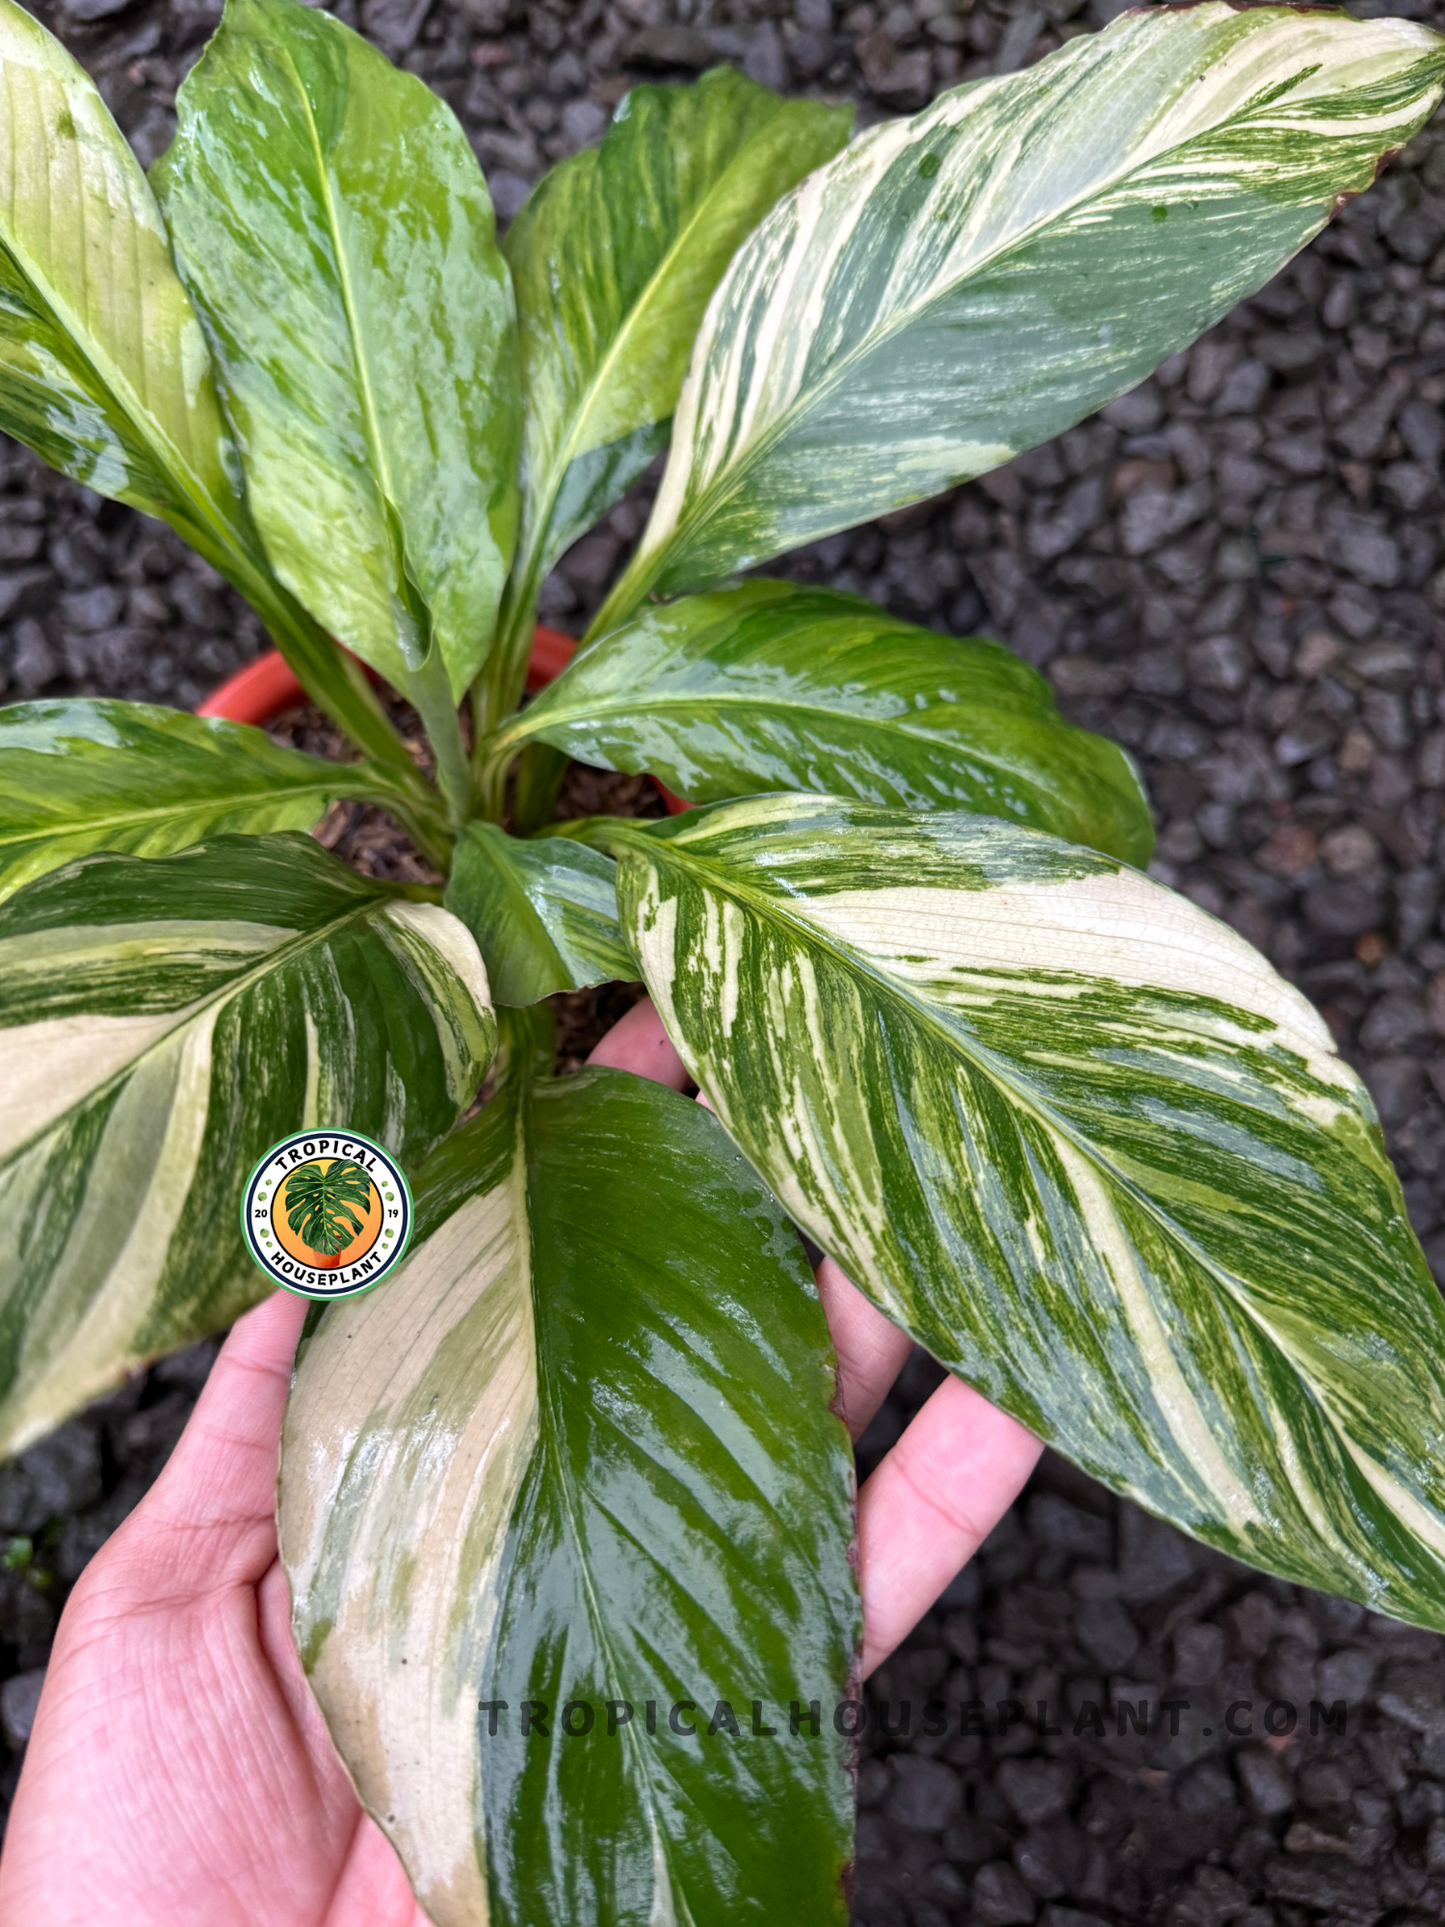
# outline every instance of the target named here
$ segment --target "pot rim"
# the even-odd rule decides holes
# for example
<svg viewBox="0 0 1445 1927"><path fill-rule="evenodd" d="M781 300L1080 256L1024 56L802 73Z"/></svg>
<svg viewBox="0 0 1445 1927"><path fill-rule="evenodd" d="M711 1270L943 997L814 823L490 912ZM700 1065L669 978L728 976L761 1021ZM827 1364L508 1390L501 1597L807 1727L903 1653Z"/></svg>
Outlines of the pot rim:
<svg viewBox="0 0 1445 1927"><path fill-rule="evenodd" d="M278 649L271 648L262 652L219 685L194 709L196 715L261 726L270 722L287 709L308 700L297 676ZM535 629L526 682L527 691L536 693L561 673L579 646L574 638L540 624ZM382 680L369 667L365 672L375 683Z"/></svg>

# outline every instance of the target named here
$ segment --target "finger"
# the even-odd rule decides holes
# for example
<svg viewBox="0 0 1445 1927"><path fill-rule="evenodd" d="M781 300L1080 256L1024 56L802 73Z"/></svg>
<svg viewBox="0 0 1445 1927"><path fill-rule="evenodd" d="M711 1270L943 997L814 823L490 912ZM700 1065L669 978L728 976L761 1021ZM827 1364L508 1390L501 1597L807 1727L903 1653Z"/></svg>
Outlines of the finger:
<svg viewBox="0 0 1445 1927"><path fill-rule="evenodd" d="M154 1487L117 1534L117 1556L143 1556L154 1595L174 1601L238 1583L256 1583L275 1555L275 1490L280 1431L296 1344L307 1309L306 1300L279 1290L240 1319L225 1342L183 1434Z"/></svg>
<svg viewBox="0 0 1445 1927"><path fill-rule="evenodd" d="M1043 1448L1031 1432L957 1379L948 1378L929 1399L862 1488L859 1500L859 1565L865 1628L862 1666L865 1677L893 1650L987 1537L1022 1488Z"/></svg>
<svg viewBox="0 0 1445 1927"><path fill-rule="evenodd" d="M838 1359L838 1392L834 1407L847 1424L854 1440L859 1438L877 1411L911 1351L913 1341L869 1302L831 1258L823 1257L815 1276Z"/></svg>
<svg viewBox="0 0 1445 1927"><path fill-rule="evenodd" d="M645 997L606 1033L587 1059L588 1063L627 1071L678 1090L685 1090L691 1082L690 1076L674 1048L650 999Z"/></svg>

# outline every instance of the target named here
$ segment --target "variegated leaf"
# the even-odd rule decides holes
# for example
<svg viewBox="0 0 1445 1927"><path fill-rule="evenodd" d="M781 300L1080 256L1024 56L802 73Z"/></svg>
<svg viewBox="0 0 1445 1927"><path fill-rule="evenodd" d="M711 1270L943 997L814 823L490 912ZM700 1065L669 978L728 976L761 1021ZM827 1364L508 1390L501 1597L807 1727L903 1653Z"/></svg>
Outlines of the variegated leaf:
<svg viewBox="0 0 1445 1927"><path fill-rule="evenodd" d="M68 52L16 0L0 0L0 424L54 466L103 493L162 516L205 551L234 540L245 518L227 468L224 431L201 327L170 260L167 234L147 180L89 77Z"/></svg>
<svg viewBox="0 0 1445 1927"><path fill-rule="evenodd" d="M415 781L407 752L358 677L353 678L331 642L272 576L241 495L234 453L223 427L207 345L197 316L172 264L169 239L151 188L92 81L67 51L16 0L0 0L0 427L68 476L166 520L253 603L311 694L361 743Z"/></svg>
<svg viewBox="0 0 1445 1927"><path fill-rule="evenodd" d="M590 848L561 836L527 840L509 836L496 825L478 820L469 824L457 843L445 898L446 907L469 928L483 955L494 1000L500 1005L525 1006L558 992L636 976L636 967L617 927L613 861Z"/></svg>
<svg viewBox="0 0 1445 1927"><path fill-rule="evenodd" d="M423 1157L472 1101L496 1039L482 962L467 931L441 907L360 877L302 835L220 837L164 859L94 854L44 876L0 905L0 1444L0 1455L18 1450L143 1361L217 1330L271 1288L245 1251L240 1234L240 1198L253 1165L278 1138L309 1125L344 1125L371 1135L405 1158Z"/></svg>
<svg viewBox="0 0 1445 1927"><path fill-rule="evenodd" d="M525 544L540 579L562 550L611 507L662 446L706 303L739 243L784 192L843 145L852 124L852 108L781 99L724 66L686 87L637 86L625 97L602 144L565 161L548 174L512 224L504 247L516 284L524 388Z"/></svg>
<svg viewBox="0 0 1445 1927"><path fill-rule="evenodd" d="M880 124L788 196L746 241L706 313L675 420L672 456L639 554L597 621L598 634L630 612L647 592L691 589L999 466L1131 387L1273 275L1426 119L1445 85L1445 39L1410 21L1213 0L1204 5L1132 8L1100 34L1079 36L1029 70L958 86L915 117Z"/></svg>
<svg viewBox="0 0 1445 1927"><path fill-rule="evenodd" d="M846 1745L828 1716L854 1669L860 1614L850 1557L852 1469L844 1428L828 1409L834 1381L828 1335L805 1259L777 1207L701 1107L642 1079L597 1069L528 1090L517 1076L439 1152L416 1182L417 1240L401 1271L370 1295L327 1309L301 1347L283 1438L279 1518L296 1638L311 1684L364 1803L389 1834L435 1927L605 1921L616 1927L845 1921L852 1810ZM825 1708L819 1737L789 1732L792 1700Z"/></svg>
<svg viewBox="0 0 1445 1927"><path fill-rule="evenodd" d="M485 656L516 529L518 408L514 313L508 273L495 246L491 201L471 150L452 112L418 77L401 72L338 21L295 0L228 0L221 26L178 95L179 133L154 175L182 273L203 314L246 473L250 503L273 567L319 622L403 689L436 645L454 696L460 696Z"/></svg>
<svg viewBox="0 0 1445 1927"><path fill-rule="evenodd" d="M155 706L100 700L61 700L0 707L0 899L45 873L97 849L152 856L170 853L218 832L311 829L337 795L390 801L393 787L386 771L366 763L338 764L277 745L260 729Z"/></svg>
<svg viewBox="0 0 1445 1927"><path fill-rule="evenodd" d="M1060 718L1048 685L1035 670L994 641L956 639L901 622L860 598L758 578L736 588L653 608L594 643L497 736L494 754L504 758L523 742L543 741L595 767L649 772L695 804L775 789L806 789L919 808L962 808L1010 818L1143 864L1154 845L1148 806L1134 765L1115 745Z"/></svg>
<svg viewBox="0 0 1445 1927"><path fill-rule="evenodd" d="M946 1364L1096 1476L1202 1539L1260 1567L1445 1630L1445 1311L1414 1238L1369 1099L1311 1006L1235 933L1181 897L1107 858L1025 829L956 814L918 814L806 797L773 796L717 805L658 825L597 825L617 855L620 912L667 1030L724 1123L797 1220L878 1304Z"/></svg>

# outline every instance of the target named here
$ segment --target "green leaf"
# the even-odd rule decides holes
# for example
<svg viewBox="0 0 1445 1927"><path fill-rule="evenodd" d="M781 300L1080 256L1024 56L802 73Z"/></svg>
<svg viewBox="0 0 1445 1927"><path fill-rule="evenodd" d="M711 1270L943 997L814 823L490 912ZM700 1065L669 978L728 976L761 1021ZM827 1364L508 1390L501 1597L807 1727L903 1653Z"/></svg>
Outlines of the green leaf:
<svg viewBox="0 0 1445 1927"><path fill-rule="evenodd" d="M360 1166L344 1158L334 1158L325 1168L318 1161L298 1165L285 1179L285 1205L289 1227L311 1251L333 1257L362 1232L371 1201L371 1178Z"/></svg>
<svg viewBox="0 0 1445 1927"><path fill-rule="evenodd" d="M61 700L0 707L0 899L45 873L99 848L149 857L167 854L222 831L310 830L337 795L390 800L393 787L385 772L369 764L340 765L274 744L262 730L158 707L104 700Z"/></svg>
<svg viewBox="0 0 1445 1927"><path fill-rule="evenodd" d="M14 0L0 0L0 67L6 109L0 117L0 428L37 451L51 465L100 492L162 517L204 552L245 540L244 512L230 474L232 465L200 323L171 263L167 234L151 189L88 75L56 40Z"/></svg>
<svg viewBox="0 0 1445 1927"><path fill-rule="evenodd" d="M961 808L1009 818L1144 864L1153 846L1153 827L1138 775L1123 751L1059 717L1045 679L996 642L955 639L898 621L860 598L758 578L733 589L653 608L590 646L498 736L497 755L539 739L592 766L651 773L694 804L775 789L806 789L923 809Z"/></svg>
<svg viewBox="0 0 1445 1927"><path fill-rule="evenodd" d="M852 127L852 109L781 99L723 66L688 87L637 86L625 97L603 142L552 169L522 209L503 244L516 284L523 377L527 524L540 576L573 540L608 510L663 446L703 310L736 248L782 193L840 148Z"/></svg>
<svg viewBox="0 0 1445 1927"><path fill-rule="evenodd" d="M43 877L0 905L0 1349L0 1454L15 1452L122 1377L131 1366L221 1328L271 1287L244 1250L239 1204L250 1169L279 1137L313 1124L367 1132L405 1160L424 1156L473 1100L497 1035L480 958L464 927L441 908L360 877L303 836L219 837L167 858L93 854Z"/></svg>
<svg viewBox="0 0 1445 1927"><path fill-rule="evenodd" d="M851 1681L860 1623L852 1566L852 1466L845 1431L831 1411L833 1356L808 1267L783 1215L704 1111L671 1091L615 1071L594 1070L529 1090L518 1076L440 1151L416 1183L417 1239L402 1269L372 1294L326 1310L301 1349L284 1431L279 1520L297 1641L314 1692L364 1803L387 1830L435 1927L595 1921L628 1927L675 1921L710 1927L777 1921L844 1924L852 1812L848 1749L829 1716ZM792 1701L820 1703L822 1733L789 1733ZM561 1716L572 1701L591 1707L592 1731L569 1738ZM668 1715L679 1701L696 1704L696 1738L673 1732ZM522 1702L544 1703L547 1734L522 1735ZM740 1730L706 1732L727 1701Z"/></svg>
<svg viewBox="0 0 1445 1927"><path fill-rule="evenodd" d="M77 481L166 520L254 604L312 695L373 753L411 768L407 753L360 682L353 682L335 648L272 577L240 493L235 455L224 430L205 339L192 304L172 265L168 236L151 188L92 82L67 51L13 0L0 0L0 71L6 108L0 115L0 427Z"/></svg>
<svg viewBox="0 0 1445 1927"><path fill-rule="evenodd" d="M638 555L597 621L596 634L617 623L646 595L695 588L988 471L1057 433L1132 386L1271 277L1426 119L1445 84L1445 40L1410 21L1214 2L1132 9L1100 34L1079 36L1031 69L954 88L916 116L880 124L784 200L741 247L704 320L674 427L672 457Z"/></svg>
<svg viewBox="0 0 1445 1927"><path fill-rule="evenodd" d="M155 172L181 272L204 317L246 473L251 507L274 570L318 621L402 689L436 643L454 698L468 685L485 655L515 532L518 403L513 309L507 270L495 246L492 207L473 154L450 109L417 77L402 73L339 22L294 0L229 0L220 28L178 95L179 133Z"/></svg>
<svg viewBox="0 0 1445 1927"><path fill-rule="evenodd" d="M492 994L498 1005L526 1007L556 992L636 976L636 967L617 927L613 861L584 845L559 836L530 841L511 837L493 824L473 820L458 841L445 900L447 908L471 930L485 961Z"/></svg>
<svg viewBox="0 0 1445 1927"><path fill-rule="evenodd" d="M1202 1539L1258 1567L1445 1630L1445 1311L1412 1233L1369 1099L1314 1010L1237 935L1181 897L1105 857L1011 825L805 797L764 797L694 812L665 824L598 828L617 852L620 912L667 1030L724 1124L796 1220L884 1310L947 1365L1091 1473Z"/></svg>

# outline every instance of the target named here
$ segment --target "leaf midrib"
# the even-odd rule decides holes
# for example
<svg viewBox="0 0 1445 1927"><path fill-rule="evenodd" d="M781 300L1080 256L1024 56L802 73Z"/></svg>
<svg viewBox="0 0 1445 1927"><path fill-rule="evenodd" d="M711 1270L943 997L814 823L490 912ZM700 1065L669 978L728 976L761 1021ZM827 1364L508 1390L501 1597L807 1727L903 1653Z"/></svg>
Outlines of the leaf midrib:
<svg viewBox="0 0 1445 1927"><path fill-rule="evenodd" d="M134 1075L137 1068L175 1036L176 1032L213 1007L219 1007L245 993L255 982L315 945L327 942L350 922L365 920L398 899L389 894L375 897L313 929L299 933L275 946L234 978L174 1012L168 1026L102 1082L86 1090L27 1139L12 1146L0 1160L0 1177L48 1134L64 1127L80 1105L92 1102Z"/></svg>
<svg viewBox="0 0 1445 1927"><path fill-rule="evenodd" d="M565 974L570 974L566 960L561 955L549 929L532 899L523 876L513 862L505 845L499 845L491 835L476 839L473 847L480 847L503 896L501 914L497 920L503 938L514 942L518 936L530 939L530 947L544 951L547 958L543 968L549 971L560 967ZM506 923L508 916L513 920L513 931L507 932Z"/></svg>
<svg viewBox="0 0 1445 1927"><path fill-rule="evenodd" d="M602 702L540 717L541 728L525 728L535 712L531 709L520 713L522 726L512 733L512 741L525 741L535 737L545 740L548 727L584 727L595 718L617 716L625 718L657 712L705 707L733 708L742 711L791 711L803 716L816 716L835 723L841 717L861 728L884 730L913 742L928 742L946 750L957 747L945 737L905 726L910 712L889 718L862 717L819 701L805 702L769 694L761 700L725 692L700 698L690 692L655 698L647 694L629 703L619 694ZM970 741L967 749L991 767L1016 771L1018 767L997 753ZM1027 719L1046 728L1068 730L1072 728L1056 711L1043 711Z"/></svg>
<svg viewBox="0 0 1445 1927"><path fill-rule="evenodd" d="M289 44L282 43L281 51L295 85L315 161L318 188L336 265L338 291L361 402L366 435L381 494L395 511L387 451L377 412L352 283L350 259L339 224L331 179L310 98Z"/></svg>
<svg viewBox="0 0 1445 1927"><path fill-rule="evenodd" d="M312 779L292 785L281 784L272 789L225 792L200 800L88 817L68 822L55 822L16 833L0 832L0 848L22 848L36 842L59 840L128 825L211 814L217 811L249 806L265 808L308 795L328 796L334 794L337 785ZM338 773L348 766L337 764Z"/></svg>
<svg viewBox="0 0 1445 1927"><path fill-rule="evenodd" d="M1087 192L1067 200L1004 243L971 260L967 271L908 309L895 311L895 319L868 335L831 366L823 381L795 398L766 431L750 443L745 457L717 473L725 479L720 486L709 481L692 501L650 557L659 561L697 530L698 524L712 519L740 491L755 468L792 427L793 423L823 401L854 367L966 283L1101 196L1115 192L1137 172L1145 160L1151 166L1189 146L1187 142L1132 158L1130 167L1096 179ZM661 566L649 569L648 580L654 582L662 572ZM1218 125L1228 126L1235 115ZM1327 216L1321 211L1320 226Z"/></svg>
<svg viewBox="0 0 1445 1927"><path fill-rule="evenodd" d="M580 1520L580 1497L570 1472L566 1454L556 1443L566 1436L545 1350L538 1335L543 1321L534 1312L533 1329L539 1392L539 1437L541 1453L554 1463L556 1483L563 1501L559 1508L581 1579L588 1617L611 1679L620 1682L622 1674L593 1581ZM683 1915L691 1916L674 1862L670 1838L663 1826L650 1776L646 1772L640 1734L635 1733L635 1720L623 1727L641 1801L652 1823L653 1837L660 1842L672 1889L671 1897L682 1902ZM522 1191L525 1199L528 1247L528 1287L534 1291L537 1271L533 1226L531 1161L528 1129L532 1096L530 1076L517 1097L517 1139ZM541 1410L546 1409L547 1425L540 1424Z"/></svg>
<svg viewBox="0 0 1445 1927"><path fill-rule="evenodd" d="M545 535L561 484L577 454L582 431L613 368L619 363L659 287L703 221L710 207L737 170L742 157L736 153L678 232L626 314L583 391L557 455L548 472L544 493L539 492L539 501L545 504L545 514L538 517L536 535L538 548ZM636 423L630 433L651 424Z"/></svg>
<svg viewBox="0 0 1445 1927"><path fill-rule="evenodd" d="M762 919L772 919L811 947L824 949L841 969L862 975L913 1010L921 1027L945 1041L949 1050L979 1068L1006 1100L1035 1119L1046 1130L1067 1141L1109 1183L1124 1191L1154 1220L1164 1234L1190 1255L1227 1293L1257 1331L1288 1358L1302 1385L1310 1385L1294 1356L1252 1304L1239 1281L1206 1252L1134 1180L1118 1170L1102 1150L1073 1127L1055 1118L1052 1109L1034 1093L1022 1093L1013 1076L987 1045L976 1043L977 1058L962 1046L956 1033L907 985L809 919L789 912L779 900L738 881L720 882L695 859L696 870L709 886L740 898ZM643 845L652 853L664 844L643 838Z"/></svg>
<svg viewBox="0 0 1445 1927"><path fill-rule="evenodd" d="M337 285L360 401L365 435L371 458L372 475L367 478L392 514L380 516L380 539L393 559L395 583L411 585L424 609L430 629L431 611L410 570L404 550L398 555L392 533L392 523L404 544L405 524L393 488L390 458L377 407L353 283L350 257L340 226L331 181L310 99L289 45L283 44L282 53L296 85L315 162L321 202L336 262ZM413 669L398 634L391 637L408 672Z"/></svg>

